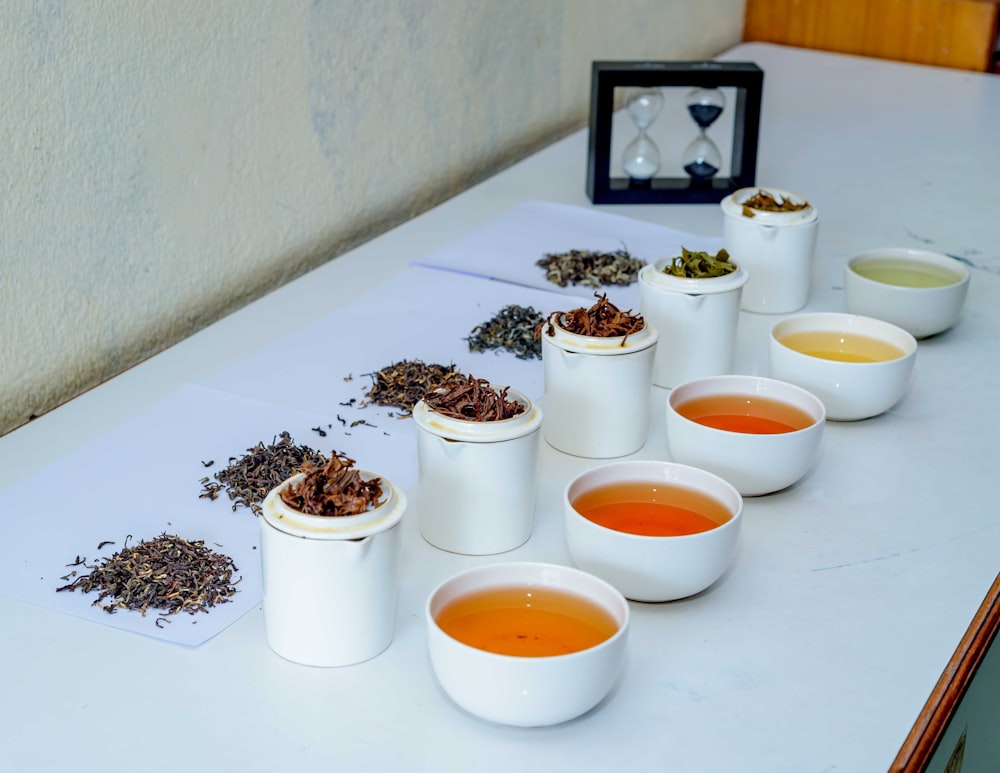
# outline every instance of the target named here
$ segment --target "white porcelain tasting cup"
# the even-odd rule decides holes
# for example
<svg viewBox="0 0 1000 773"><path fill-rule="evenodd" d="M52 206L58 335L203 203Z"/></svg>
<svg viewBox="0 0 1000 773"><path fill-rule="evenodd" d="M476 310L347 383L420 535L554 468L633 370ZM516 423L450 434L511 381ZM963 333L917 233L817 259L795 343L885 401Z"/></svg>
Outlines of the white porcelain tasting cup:
<svg viewBox="0 0 1000 773"><path fill-rule="evenodd" d="M851 258L845 267L845 297L847 308L851 313L878 318L902 328L918 339L935 335L953 326L958 320L968 292L971 274L967 266L944 254L909 248L878 248L865 251ZM938 277L946 283L939 286L929 287L904 286L881 281L862 275L861 271L875 267L894 268L921 272Z"/></svg>
<svg viewBox="0 0 1000 773"><path fill-rule="evenodd" d="M744 496L758 496L785 489L800 480L815 464L819 457L826 416L823 402L811 393L795 385L763 377L740 375L726 375L693 380L676 386L668 396L666 407L667 440L672 460L709 471L728 481ZM750 398L766 398L794 407L809 416L811 424L795 431L771 434L758 434L724 430L702 424L683 415L677 409L692 400L715 395L729 395Z"/></svg>
<svg viewBox="0 0 1000 773"><path fill-rule="evenodd" d="M627 460L605 464L586 471L569 482L563 496L565 534L569 552L576 566L609 582L627 598L637 601L662 602L685 598L705 590L722 576L733 560L742 523L743 498L731 484L713 473L693 467L672 462ZM721 502L732 516L727 521L708 531L680 536L646 536L611 529L591 521L576 510L572 503L583 493L599 487L630 481L649 483L652 487L665 484L695 489Z"/></svg>
<svg viewBox="0 0 1000 773"><path fill-rule="evenodd" d="M413 408L413 418L416 424L419 489L416 499L420 532L427 542L449 552L472 555L496 554L512 550L529 539L533 526L539 431L542 424L542 411L521 392L509 390L506 398L526 406L523 412L509 419L481 422L450 418L435 411L422 399Z"/></svg>
<svg viewBox="0 0 1000 773"><path fill-rule="evenodd" d="M812 267L819 226L818 212L812 205L795 212L772 212L753 210L754 217L744 215L743 203L761 190L774 196L803 204L805 199L797 194L775 187L758 187L740 189L721 201L723 216L723 244L733 260L750 274L741 296L741 308L746 311L771 314L792 312L802 308L808 300L811 284Z"/></svg>
<svg viewBox="0 0 1000 773"><path fill-rule="evenodd" d="M630 615L628 603L616 589L604 581L571 567L543 563L515 562L480 566L463 572L444 581L431 593L425 608L430 660L438 682L453 701L468 712L492 722L525 727L554 725L577 717L593 708L604 699L618 680L624 666ZM604 642L584 650L558 656L524 657L497 654L468 645L446 634L436 623L437 614L450 602L477 591L513 586L547 587L581 596L605 609L617 623L618 631Z"/></svg>
<svg viewBox="0 0 1000 773"><path fill-rule="evenodd" d="M545 420L541 431L549 445L567 454L591 458L607 458L628 455L645 445L649 424L649 398L658 332L646 321L642 331L624 337L598 337L579 335L566 330L554 319L544 324L541 337L545 396Z"/></svg>
<svg viewBox="0 0 1000 773"><path fill-rule="evenodd" d="M668 388L699 377L729 373L732 369L742 290L750 275L741 267L726 276L706 278L686 278L666 274L663 270L672 260L667 258L645 266L639 271L640 312L661 337L656 348L653 371L653 384Z"/></svg>
<svg viewBox="0 0 1000 773"><path fill-rule="evenodd" d="M879 415L893 407L904 395L910 381L916 357L917 343L913 336L901 328L884 321L860 315L827 312L794 315L773 326L769 343L770 376L799 386L814 394L823 402L828 419L839 421L856 421ZM857 335L875 339L891 345L903 352L903 356L891 360L875 362L845 362L805 354L782 343L782 337L803 332L827 332Z"/></svg>
<svg viewBox="0 0 1000 773"><path fill-rule="evenodd" d="M378 506L360 515L333 517L307 515L284 504L278 492L303 477L300 473L274 488L265 498L260 519L264 622L268 645L279 655L298 664L329 667L349 665L373 658L388 647L393 637L398 591L400 544L400 521L408 505L404 493L382 477L383 497ZM362 476L368 480L378 476L362 471Z"/></svg>

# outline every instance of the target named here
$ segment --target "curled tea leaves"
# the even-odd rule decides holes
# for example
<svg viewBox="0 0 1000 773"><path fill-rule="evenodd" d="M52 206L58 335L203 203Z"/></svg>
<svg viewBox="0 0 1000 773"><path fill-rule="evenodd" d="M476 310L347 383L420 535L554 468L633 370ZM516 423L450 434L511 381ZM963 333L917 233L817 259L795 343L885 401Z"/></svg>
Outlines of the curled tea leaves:
<svg viewBox="0 0 1000 773"><path fill-rule="evenodd" d="M744 201L742 205L742 215L751 218L755 216L754 210L776 212L791 212L804 210L810 206L808 202L796 203L785 197L775 196L758 188L757 193Z"/></svg>
<svg viewBox="0 0 1000 773"><path fill-rule="evenodd" d="M207 548L202 541L189 541L175 535L165 534L123 549L98 563L91 572L80 576L56 591L100 592L93 604L112 614L120 609L139 610L144 617L148 609L160 610L172 615L182 611L189 613L206 612L213 606L230 601L240 580L233 581L232 577L237 568L231 558Z"/></svg>
<svg viewBox="0 0 1000 773"><path fill-rule="evenodd" d="M380 478L365 480L354 466L354 460L335 451L330 460L320 468L308 463L302 468L305 474L303 478L281 489L279 496L286 505L300 512L310 515L332 517L355 515L363 513L377 505L383 494Z"/></svg>
<svg viewBox="0 0 1000 773"><path fill-rule="evenodd" d="M250 508L256 515L260 515L262 502L270 490L293 475L301 471L306 463L318 466L325 464L327 460L325 456L304 445L296 445L288 432L284 431L269 445L259 443L237 459L230 459L230 465L214 474L215 482L202 478L203 490L199 498L216 499L220 491L224 490L232 501L234 511L240 506Z"/></svg>
<svg viewBox="0 0 1000 773"><path fill-rule="evenodd" d="M372 374L367 374L373 379L373 385L366 395L367 400L361 403L362 407L372 404L400 408L404 412L401 416L410 416L414 405L430 391L440 386L463 379L462 375L456 371L454 365L427 364L419 360L405 360L387 366Z"/></svg>
<svg viewBox="0 0 1000 773"><path fill-rule="evenodd" d="M494 317L474 327L467 339L470 351L475 352L490 350L507 350L520 359L541 358L541 344L535 328L544 320L544 316L533 308L512 304L502 308Z"/></svg>
<svg viewBox="0 0 1000 773"><path fill-rule="evenodd" d="M724 276L737 270L737 266L730 261L730 257L726 249L721 249L714 256L706 252L700 252L690 251L682 246L682 255L673 258L671 262L664 267L663 273L674 276L685 278L708 278Z"/></svg>
<svg viewBox="0 0 1000 773"><path fill-rule="evenodd" d="M645 262L633 257L624 247L619 250L608 252L574 249L561 253L549 253L537 261L536 265L545 269L546 279L562 287L572 284L588 286L597 289L604 285L630 285L637 281L639 271Z"/></svg>
<svg viewBox="0 0 1000 773"><path fill-rule="evenodd" d="M554 335L554 320L566 331L574 334L597 337L623 337L622 344L624 347L627 336L640 331L646 326L643 316L627 311L621 311L607 299L606 295L594 294L599 300L589 308L582 307L566 312L554 312L548 316L545 331L547 335Z"/></svg>
<svg viewBox="0 0 1000 773"><path fill-rule="evenodd" d="M495 421L511 418L524 412L526 408L522 403L506 399L510 387L505 387L498 392L490 385L489 381L469 375L464 382L451 383L426 395L423 399L428 406L439 414L452 418L474 421Z"/></svg>

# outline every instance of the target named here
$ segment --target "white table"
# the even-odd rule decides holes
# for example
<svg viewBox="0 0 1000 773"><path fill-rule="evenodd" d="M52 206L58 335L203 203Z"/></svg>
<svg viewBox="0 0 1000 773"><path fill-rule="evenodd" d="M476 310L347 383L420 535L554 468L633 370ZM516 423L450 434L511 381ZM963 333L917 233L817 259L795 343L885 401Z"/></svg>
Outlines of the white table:
<svg viewBox="0 0 1000 773"><path fill-rule="evenodd" d="M485 560L569 561L562 541L559 497L566 478L594 462L568 458L544 446L535 534L525 546L496 560L447 555L423 543L411 518L404 527L404 579L395 640L386 653L367 663L343 669L311 669L286 662L268 650L259 608L198 649L171 646L0 597L0 768L12 770L484 770L634 770L873 771L888 767L997 572L1000 535L994 488L1000 392L996 375L1000 342L998 212L1000 78L749 43L722 57L756 62L766 71L758 180L806 194L822 214L818 263L809 310L843 310L842 268L847 256L880 245L929 246L975 264L965 319L950 332L920 344L912 391L892 413L858 424L828 424L821 463L801 485L779 495L748 500L740 550L730 574L707 594L671 605L633 605L632 646L625 676L610 698L591 714L562 726L527 731L491 725L460 712L438 689L426 658L422 614L426 594L441 578ZM584 188L586 134L584 130L260 300L136 368L0 440L0 487L10 485L159 400L178 385L199 379L298 329L403 269L410 261L529 197L587 206ZM609 211L709 235L721 233L721 214L713 205L608 207ZM764 340L775 318L743 314L737 371L766 373ZM667 457L662 425L655 421L642 457ZM652 390L657 417L665 391Z"/></svg>

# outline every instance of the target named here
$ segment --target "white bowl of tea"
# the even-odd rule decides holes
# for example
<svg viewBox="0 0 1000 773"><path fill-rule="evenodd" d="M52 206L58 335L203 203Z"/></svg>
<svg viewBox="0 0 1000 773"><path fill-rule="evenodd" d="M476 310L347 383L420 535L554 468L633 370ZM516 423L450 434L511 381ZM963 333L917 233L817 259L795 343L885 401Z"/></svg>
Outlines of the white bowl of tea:
<svg viewBox="0 0 1000 773"><path fill-rule="evenodd" d="M526 727L559 724L584 714L605 699L618 680L624 665L629 624L629 605L622 595L607 582L571 567L541 563L519 562L483 565L458 574L439 584L429 597L425 611L430 659L439 684L455 703L472 714L497 723Z"/></svg>
<svg viewBox="0 0 1000 773"><path fill-rule="evenodd" d="M845 267L845 297L847 308L852 313L874 317L897 325L917 338L924 338L941 332L953 326L958 320L969 289L970 271L966 265L944 254L909 248L879 248L863 252L850 259Z"/></svg>
<svg viewBox="0 0 1000 773"><path fill-rule="evenodd" d="M694 467L673 462L632 460L607 464L585 471L570 482L564 492L564 520L567 545L573 561L580 568L605 580L634 601L660 602L686 598L707 589L723 576L734 557L742 521L743 500L736 488L716 474Z"/></svg>
<svg viewBox="0 0 1000 773"><path fill-rule="evenodd" d="M862 420L886 412L902 399L908 387L916 358L917 344L914 336L896 325L875 318L844 313L809 313L791 316L772 327L769 345L770 377L797 385L816 395L823 402L828 419L840 421Z"/></svg>
<svg viewBox="0 0 1000 773"><path fill-rule="evenodd" d="M692 380L675 387L668 396L666 410L667 441L673 461L701 468L728 480L743 496L758 496L781 490L795 484L812 468L819 456L826 416L823 402L810 392L792 384L768 378L740 375L725 375Z"/></svg>

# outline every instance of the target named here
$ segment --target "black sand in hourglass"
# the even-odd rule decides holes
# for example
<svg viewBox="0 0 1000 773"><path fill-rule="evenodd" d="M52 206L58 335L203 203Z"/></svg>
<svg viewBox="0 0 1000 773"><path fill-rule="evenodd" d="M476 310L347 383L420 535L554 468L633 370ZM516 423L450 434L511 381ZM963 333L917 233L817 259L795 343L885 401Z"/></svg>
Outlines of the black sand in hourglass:
<svg viewBox="0 0 1000 773"><path fill-rule="evenodd" d="M683 167L686 173L691 177L694 184L706 183L719 172L721 165L721 155L715 144L707 135L706 131L721 115L725 106L725 97L718 88L699 88L690 92L686 100L686 105L690 116L700 129L698 136L685 150L682 159Z"/></svg>

